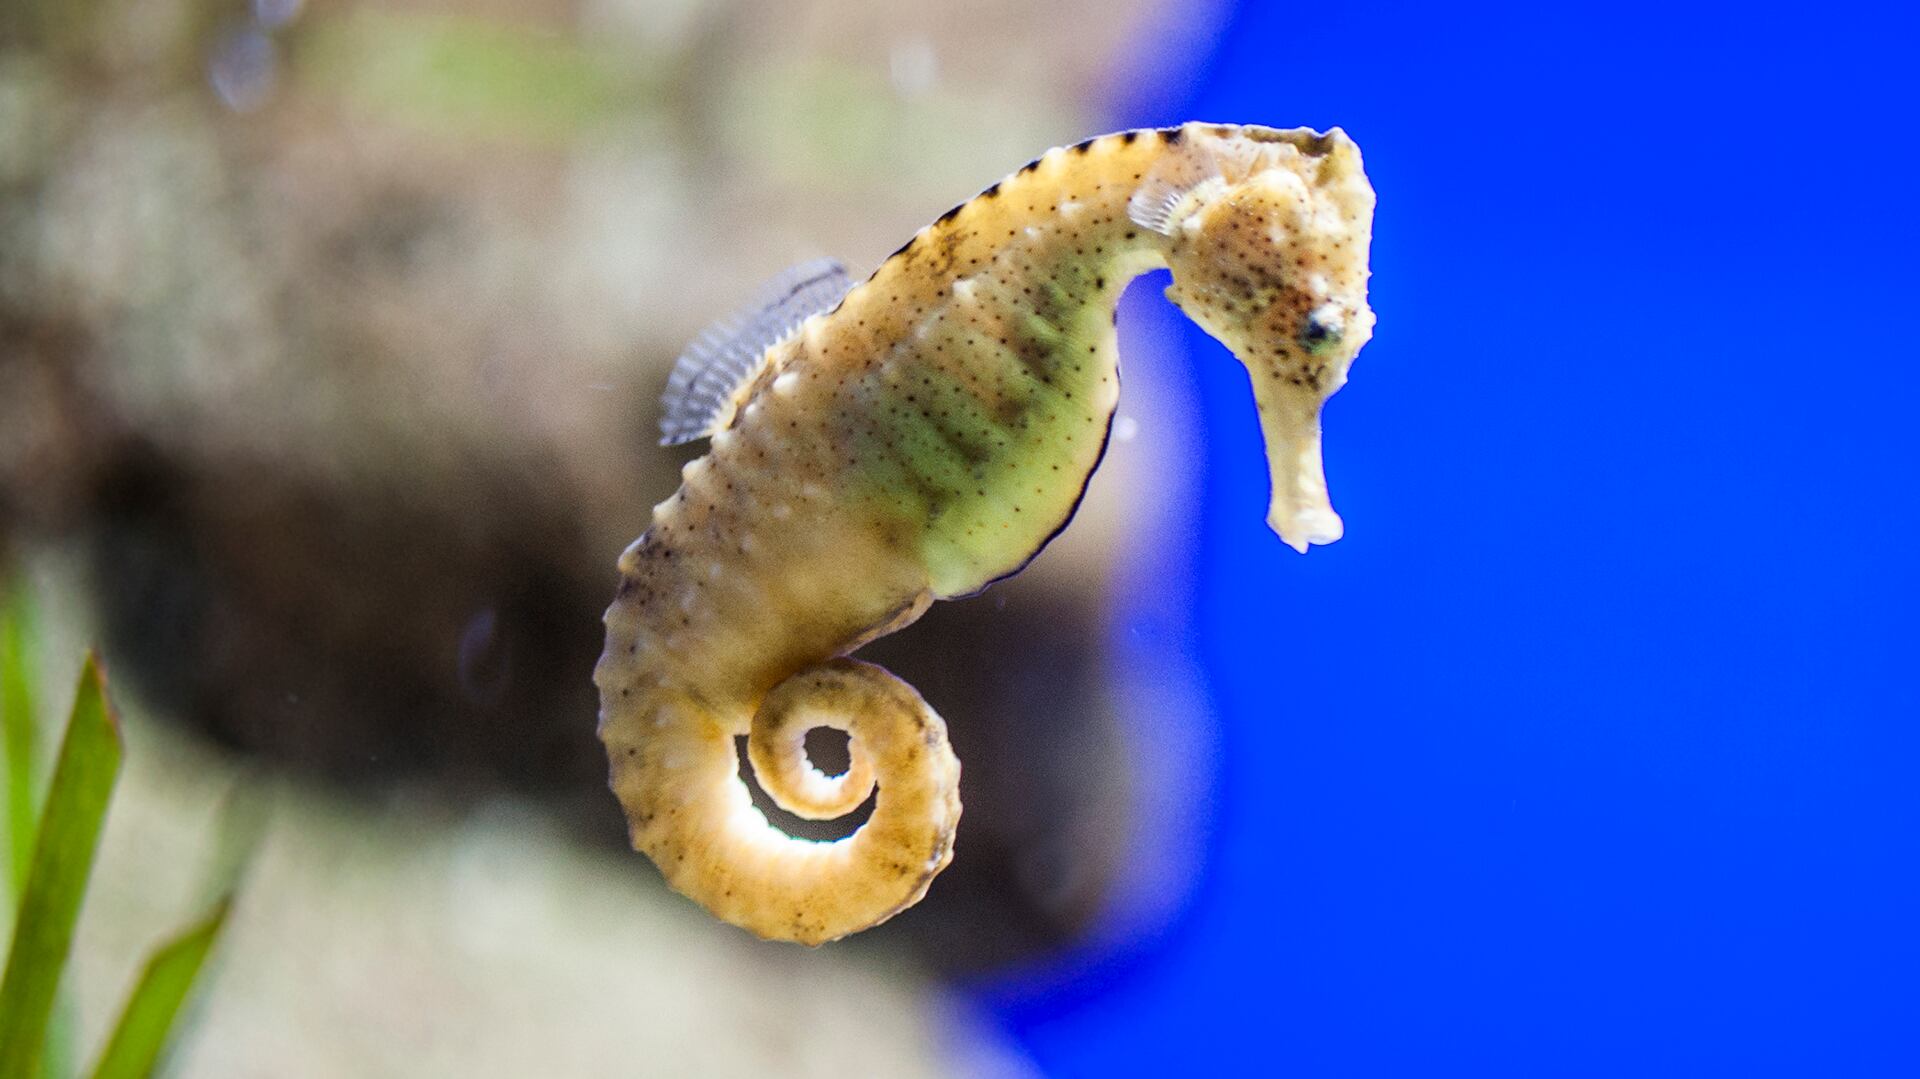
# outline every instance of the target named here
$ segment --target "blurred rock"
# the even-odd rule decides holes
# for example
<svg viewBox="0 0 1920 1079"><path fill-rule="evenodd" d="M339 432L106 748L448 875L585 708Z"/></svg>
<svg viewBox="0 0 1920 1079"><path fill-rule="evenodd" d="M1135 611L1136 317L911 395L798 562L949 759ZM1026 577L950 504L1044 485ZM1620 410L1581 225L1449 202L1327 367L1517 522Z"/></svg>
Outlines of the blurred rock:
<svg viewBox="0 0 1920 1079"><path fill-rule="evenodd" d="M651 445L662 375L683 342L786 262L831 251L859 269L946 208L1048 146L1089 134L1086 101L1145 3L995 4L969 11L838 3L336 4L241 19L184 0L122 10L33 0L0 23L0 525L12 541L84 548L116 672L172 718L234 749L363 790L422 776L469 800L503 789L538 794L596 843L625 840L593 731L596 704L589 679L618 555L689 455ZM971 602L939 605L921 624L864 652L912 681L947 718L966 773L960 854L923 906L883 931L950 969L979 969L1061 945L1097 912L1126 842L1125 767L1102 676L1101 599L1121 507L1098 502L1032 571Z"/></svg>

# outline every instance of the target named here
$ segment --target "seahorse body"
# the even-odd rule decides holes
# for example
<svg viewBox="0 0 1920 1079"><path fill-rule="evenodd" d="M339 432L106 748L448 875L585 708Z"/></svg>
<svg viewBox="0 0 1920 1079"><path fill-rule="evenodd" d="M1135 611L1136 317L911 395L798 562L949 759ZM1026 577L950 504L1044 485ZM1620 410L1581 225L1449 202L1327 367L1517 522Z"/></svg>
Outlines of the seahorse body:
<svg viewBox="0 0 1920 1079"><path fill-rule="evenodd" d="M840 302L770 348L716 423L709 454L685 466L682 489L655 508L650 528L620 557L621 580L596 678L603 700L600 730L635 847L653 858L673 886L724 919L765 937L817 944L872 926L917 901L953 854L959 770L939 716L903 681L846 653L916 620L932 600L970 594L1022 568L1069 520L1102 453L1119 386L1112 312L1128 280L1157 266L1173 269L1169 297L1247 365L1261 413L1274 485L1269 522L1296 549L1340 536L1320 470L1319 410L1372 330L1365 292L1373 199L1355 145L1343 134L1190 123L1178 128L1113 134L1051 151L926 227ZM881 788L872 817L850 838L822 844L785 836L752 807L737 772L734 737L745 734L756 778L780 806L810 819L844 815ZM825 777L806 761L802 737L819 724L848 730L852 765L843 777Z"/></svg>

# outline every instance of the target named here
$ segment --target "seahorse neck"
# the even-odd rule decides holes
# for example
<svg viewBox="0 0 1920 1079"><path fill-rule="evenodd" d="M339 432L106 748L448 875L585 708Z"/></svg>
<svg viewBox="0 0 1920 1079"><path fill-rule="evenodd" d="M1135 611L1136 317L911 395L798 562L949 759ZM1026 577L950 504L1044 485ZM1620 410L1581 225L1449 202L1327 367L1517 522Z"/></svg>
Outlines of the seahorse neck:
<svg viewBox="0 0 1920 1079"><path fill-rule="evenodd" d="M844 303L872 329L910 332L930 311L962 298L984 303L1016 300L1005 288L981 290L989 282L1049 283L1072 286L1059 301L1111 309L1129 279L1165 264L1166 238L1138 225L1128 217L1128 202L1155 164L1176 150L1163 132L1124 132L1053 150L941 216L888 258L868 281L851 292Z"/></svg>

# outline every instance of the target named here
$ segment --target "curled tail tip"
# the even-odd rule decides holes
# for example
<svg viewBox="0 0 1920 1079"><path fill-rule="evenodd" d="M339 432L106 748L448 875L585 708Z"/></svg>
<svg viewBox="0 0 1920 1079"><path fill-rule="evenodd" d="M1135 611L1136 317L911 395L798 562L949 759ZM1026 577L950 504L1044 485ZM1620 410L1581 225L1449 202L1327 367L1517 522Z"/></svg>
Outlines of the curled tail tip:
<svg viewBox="0 0 1920 1079"><path fill-rule="evenodd" d="M947 741L944 723L909 686L879 667L843 659L807 668L773 688L755 714L748 732L749 756L757 779L778 804L824 820L858 807L877 780L879 795L870 819L847 838L821 843L789 836L768 822L741 781L732 733L684 699L627 708L610 704L602 733L613 762L612 785L628 816L633 845L659 865L669 884L720 918L764 938L817 946L871 927L916 904L951 857L960 810L958 762ZM825 777L805 758L804 735L821 724L848 730L853 764L843 776ZM619 690L603 686L613 701Z"/></svg>

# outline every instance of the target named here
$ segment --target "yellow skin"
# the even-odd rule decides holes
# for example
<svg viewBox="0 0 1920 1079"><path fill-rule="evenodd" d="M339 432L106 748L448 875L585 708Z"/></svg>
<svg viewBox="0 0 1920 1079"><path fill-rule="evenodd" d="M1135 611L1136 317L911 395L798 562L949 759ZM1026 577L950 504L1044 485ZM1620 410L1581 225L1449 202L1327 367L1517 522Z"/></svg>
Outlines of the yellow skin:
<svg viewBox="0 0 1920 1079"><path fill-rule="evenodd" d="M656 508L648 531L625 552L596 681L602 693L601 734L635 847L656 861L671 885L722 918L766 938L818 944L870 927L918 901L953 854L960 770L940 718L911 687L880 668L843 657L867 641L911 624L934 599L968 595L1022 568L1070 518L1101 455L1118 394L1114 304L1131 278L1161 266L1173 271L1168 297L1246 364L1260 411L1273 481L1269 523L1296 550L1340 536L1321 473L1319 412L1373 328L1365 294L1373 199L1356 146L1338 129L1326 133L1190 123L1179 128L1112 134L1048 153L927 227L840 302L773 347L718 423L708 454L685 467L683 488ZM827 844L791 838L766 822L738 777L734 737L745 734L757 781L782 808L815 820L845 815L881 787L872 817L853 836ZM842 777L825 777L805 759L804 733L823 724L848 731L852 765Z"/></svg>

